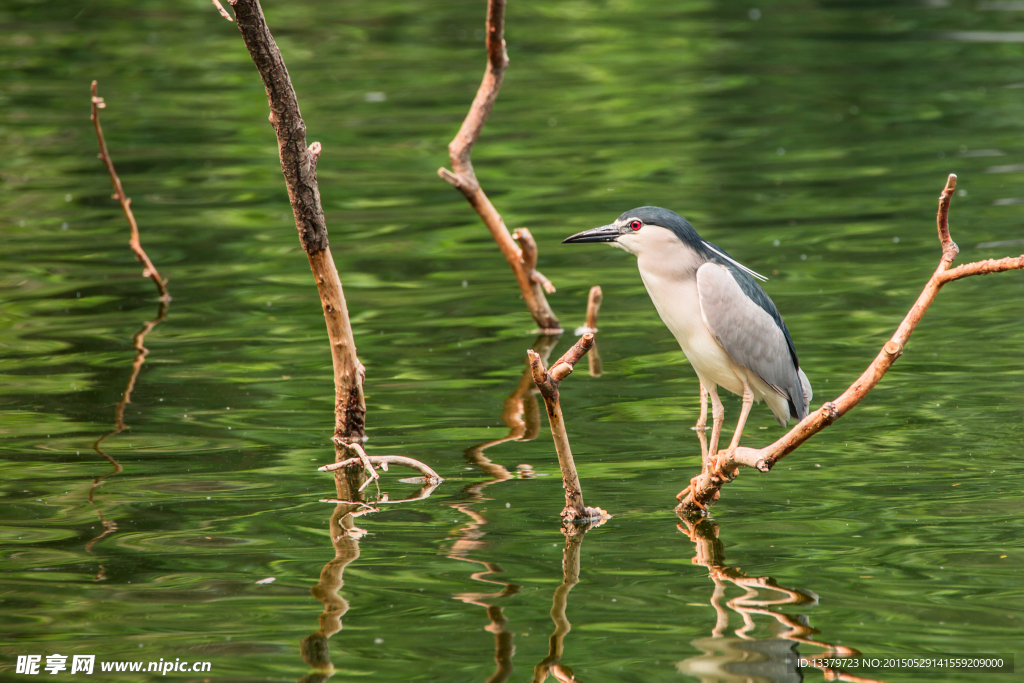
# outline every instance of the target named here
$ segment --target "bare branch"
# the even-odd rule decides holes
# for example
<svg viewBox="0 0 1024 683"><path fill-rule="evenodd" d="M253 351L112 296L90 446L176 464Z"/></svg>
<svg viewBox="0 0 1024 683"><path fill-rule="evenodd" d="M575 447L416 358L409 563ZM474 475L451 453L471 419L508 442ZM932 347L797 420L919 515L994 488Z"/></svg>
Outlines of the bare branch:
<svg viewBox="0 0 1024 683"><path fill-rule="evenodd" d="M589 293L585 325L575 330L575 334L598 333L597 327L598 315L603 298L601 286L593 286ZM603 372L603 366L596 340L594 345L588 354L589 374L594 377L600 377Z"/></svg>
<svg viewBox="0 0 1024 683"><path fill-rule="evenodd" d="M760 449L740 447L735 450L725 465L727 475L740 466L754 467L763 472L769 471L777 462L797 448L808 439L844 415L855 406L872 390L901 355L912 333L944 284L969 276L1024 269L1024 256L976 262L949 269L959 250L949 235L948 222L949 203L956 186L956 175L950 174L939 199L937 215L938 234L943 253L939 264L916 301L890 340L886 342L874 360L855 382L835 400L827 402L820 408L812 412L775 443ZM714 500L725 481L714 472L706 472L694 478L679 509L685 511L699 510Z"/></svg>
<svg viewBox="0 0 1024 683"><path fill-rule="evenodd" d="M212 3L221 15L223 17L230 22L233 22L233 19L223 6L219 0L212 0Z"/></svg>
<svg viewBox="0 0 1024 683"><path fill-rule="evenodd" d="M951 239L948 226L948 213L951 200L955 190L957 177L955 174L949 174L947 183L940 195L936 221L938 234L943 253L942 261L948 264L954 261L959 252L959 248Z"/></svg>
<svg viewBox="0 0 1024 683"><path fill-rule="evenodd" d="M107 107L104 99L97 96L97 81L93 80L91 86L91 119L94 125L100 151L98 156L103 162L110 176L114 191L113 198L119 201L130 227L131 235L129 244L138 261L144 265L143 276L152 279L158 290L161 301L170 301L170 296L166 286L166 282L160 275L141 245L138 226L130 206L131 200L126 195L111 159L104 137L99 117L99 110Z"/></svg>
<svg viewBox="0 0 1024 683"><path fill-rule="evenodd" d="M306 253L318 287L330 341L336 394L335 407L335 438L350 442L359 441L365 434L365 402L363 388L365 370L358 359L342 285L330 250L316 173L317 162L322 146L316 142L306 148L306 128L286 66L267 24L258 0L230 0L239 30L264 83L271 111L270 118L278 140L281 163L300 241Z"/></svg>
<svg viewBox="0 0 1024 683"><path fill-rule="evenodd" d="M556 290L555 286L542 274L536 270L537 256L537 247L535 241L530 232L526 227L516 229L512 236L514 240L518 243L522 253L522 262L525 269L531 282L541 285L546 293L554 293Z"/></svg>
<svg viewBox="0 0 1024 683"><path fill-rule="evenodd" d="M549 372L551 378L554 382L559 383L573 371L575 365L590 349L593 345L594 341L594 335L590 333L584 335L557 361L552 366ZM536 370L533 371L536 379Z"/></svg>
<svg viewBox="0 0 1024 683"><path fill-rule="evenodd" d="M591 288L589 295L586 321L585 325L591 331L595 333L598 331L597 325L598 315L603 298L603 293L600 286L595 286Z"/></svg>
<svg viewBox="0 0 1024 683"><path fill-rule="evenodd" d="M566 500L561 516L564 523L586 523L606 518L608 514L599 508L589 508L584 505L581 487L566 433L559 397L559 387L561 380L571 373L575 364L590 349L594 342L594 335L589 333L584 336L552 366L550 371L545 370L542 360L538 354L531 349L528 353L534 380L545 402L553 439L562 474Z"/></svg>
<svg viewBox="0 0 1024 683"><path fill-rule="evenodd" d="M497 98L508 62L503 35L506 0L489 0L486 33L488 62L483 79L469 111L459 131L448 146L453 172L441 167L438 171L439 176L460 190L482 219L514 273L524 299L534 319L543 332L560 330L560 323L548 304L544 292L554 292L554 286L535 270L536 248L534 243L532 256L525 254L526 249L517 247L502 218L481 188L471 162L471 153ZM532 259L532 265L525 266L527 259Z"/></svg>

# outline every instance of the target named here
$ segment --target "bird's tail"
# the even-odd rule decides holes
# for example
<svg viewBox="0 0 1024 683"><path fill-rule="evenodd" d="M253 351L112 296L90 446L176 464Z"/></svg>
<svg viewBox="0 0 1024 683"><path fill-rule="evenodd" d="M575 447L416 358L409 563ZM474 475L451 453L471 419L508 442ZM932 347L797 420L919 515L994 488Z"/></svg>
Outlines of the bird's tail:
<svg viewBox="0 0 1024 683"><path fill-rule="evenodd" d="M813 391L810 383L806 375L803 370L798 368L798 373L801 385L803 399L802 412L798 415L798 419L803 419L809 412L809 406L813 396Z"/></svg>

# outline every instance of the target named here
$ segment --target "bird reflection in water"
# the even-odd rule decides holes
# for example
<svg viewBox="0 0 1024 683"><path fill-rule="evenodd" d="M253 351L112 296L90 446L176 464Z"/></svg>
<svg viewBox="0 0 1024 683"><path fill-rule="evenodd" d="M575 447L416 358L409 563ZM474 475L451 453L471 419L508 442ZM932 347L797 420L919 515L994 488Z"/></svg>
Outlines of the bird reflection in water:
<svg viewBox="0 0 1024 683"><path fill-rule="evenodd" d="M110 463L113 469L106 474L94 478L88 492L88 503L95 507L103 529L101 533L86 544L85 551L93 553L93 547L104 538L118 531L116 522L106 517L100 507L95 501L95 491L106 479L123 471L122 465L113 457L104 451L101 445L106 439L121 433L129 428L125 421L126 406L131 402L131 396L149 351L144 345L145 337L167 316L168 304L167 299L161 299L157 316L143 325L133 336L133 347L135 351L132 371L124 390L120 401L116 404L114 429L100 437L92 445L93 450ZM94 581L106 580L105 567L101 564Z"/></svg>
<svg viewBox="0 0 1024 683"><path fill-rule="evenodd" d="M856 656L860 654L857 650L812 638L820 631L811 627L806 616L793 616L778 611L782 606L797 605L815 606L818 601L817 596L809 591L781 587L770 577L750 577L738 568L726 565L724 547L719 537L719 526L713 519L706 517L690 519L682 515L678 527L694 544L696 554L692 562L707 567L714 587L710 602L718 617L711 637L697 639L690 643L703 654L678 662L678 670L705 683L795 683L803 680L803 675L795 666L798 657L797 644L805 644L823 649L816 656L833 657ZM858 683L882 683L878 680L854 676L834 668L818 667L826 679ZM756 638L752 635L756 628L755 615L771 617L774 636L767 638ZM736 638L725 635L730 625L730 610L741 616L743 626L734 630ZM729 583L743 590L744 595L723 602Z"/></svg>

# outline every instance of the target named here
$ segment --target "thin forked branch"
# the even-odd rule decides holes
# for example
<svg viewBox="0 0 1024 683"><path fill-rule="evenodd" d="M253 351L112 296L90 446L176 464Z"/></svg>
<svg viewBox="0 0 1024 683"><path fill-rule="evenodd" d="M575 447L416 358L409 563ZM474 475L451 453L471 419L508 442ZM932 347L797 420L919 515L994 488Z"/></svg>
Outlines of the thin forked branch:
<svg viewBox="0 0 1024 683"><path fill-rule="evenodd" d="M482 219L514 273L523 297L534 319L542 331L552 332L562 329L547 301L544 292L554 292L554 286L536 270L536 245L526 229L519 229L514 237L509 232L502 218L481 188L471 161L471 152L495 103L509 62L503 37L506 0L489 0L486 28L486 42L488 62L483 79L463 124L448 148L453 171L441 168L437 171L440 177L454 186L463 194Z"/></svg>
<svg viewBox="0 0 1024 683"><path fill-rule="evenodd" d="M796 449L808 439L844 415L855 406L872 390L901 355L910 336L941 289L947 283L970 276L1024 269L1024 255L996 260L980 261L949 268L960 251L949 235L948 218L949 205L956 186L956 175L950 174L939 199L937 215L937 229L942 251L940 262L918 298L890 340L886 342L874 360L855 382L837 398L811 413L786 434L774 443L761 449L738 447L724 467L725 472L704 472L693 480L686 496L680 505L680 510L693 512L701 509L716 498L719 490L726 480L720 475L733 473L740 466L752 467L767 473L777 462Z"/></svg>
<svg viewBox="0 0 1024 683"><path fill-rule="evenodd" d="M350 451L356 453L356 457L329 464L318 468L319 471L329 472L362 464L371 478L366 481L379 478L374 468L378 467L387 472L391 464L407 467L421 473L428 483L439 483L444 480L430 467L418 460L404 456L394 455L373 456L367 455L360 445L355 443L340 444Z"/></svg>
<svg viewBox="0 0 1024 683"><path fill-rule="evenodd" d="M575 365L594 344L594 335L589 333L582 336L549 370L545 369L541 357L531 349L528 353L534 380L545 402L553 439L562 474L566 500L561 516L563 521L569 523L586 523L606 518L608 514L599 508L589 508L584 505L582 491L567 436L559 398L559 386L562 380L572 372Z"/></svg>
<svg viewBox="0 0 1024 683"><path fill-rule="evenodd" d="M131 199L126 196L111 159L105 140L99 117L99 110L106 108L105 100L97 95L97 81L93 80L91 86L91 119L94 125L100 151L98 155L103 162L111 179L114 190L113 198L119 201L130 227L131 235L129 244L138 261L144 265L143 276L151 278L157 287L161 301L169 301L170 297L165 281L160 275L141 245L138 226L131 208Z"/></svg>

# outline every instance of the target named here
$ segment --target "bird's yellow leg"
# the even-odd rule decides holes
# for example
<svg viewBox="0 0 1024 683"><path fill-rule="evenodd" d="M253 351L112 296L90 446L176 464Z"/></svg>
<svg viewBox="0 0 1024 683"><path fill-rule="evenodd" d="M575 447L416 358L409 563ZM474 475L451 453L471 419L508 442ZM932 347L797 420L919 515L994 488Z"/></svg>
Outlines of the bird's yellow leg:
<svg viewBox="0 0 1024 683"><path fill-rule="evenodd" d="M714 473L724 479L730 478L724 472L722 467L738 446L741 438L743 429L753 404L753 395L748 383L744 382L744 391L742 399L742 409L730 444L727 450L722 453L716 460L714 467Z"/></svg>
<svg viewBox="0 0 1024 683"><path fill-rule="evenodd" d="M707 439L704 428L699 428L696 432L701 447L702 463L702 472L707 472L709 467L710 457L708 447Z"/></svg>
<svg viewBox="0 0 1024 683"><path fill-rule="evenodd" d="M714 460L724 420L724 407L719 398L716 385L712 385L708 390L712 404L712 432L708 452L709 456L708 460Z"/></svg>
<svg viewBox="0 0 1024 683"><path fill-rule="evenodd" d="M702 380L700 383L700 414L697 422L693 429L702 433L706 428L708 392Z"/></svg>
<svg viewBox="0 0 1024 683"><path fill-rule="evenodd" d="M753 403L753 395L748 383L744 382L744 391L742 399L742 407L740 416L734 434L727 452L731 454L738 446L741 438L743 429Z"/></svg>

